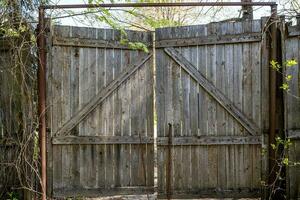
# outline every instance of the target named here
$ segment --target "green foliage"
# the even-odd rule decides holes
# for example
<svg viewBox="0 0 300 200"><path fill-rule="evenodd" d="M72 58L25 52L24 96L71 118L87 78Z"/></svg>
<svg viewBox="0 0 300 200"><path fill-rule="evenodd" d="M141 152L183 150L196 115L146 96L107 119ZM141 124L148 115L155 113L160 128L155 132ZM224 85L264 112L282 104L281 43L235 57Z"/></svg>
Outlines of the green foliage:
<svg viewBox="0 0 300 200"><path fill-rule="evenodd" d="M147 53L149 52L148 48L147 47L144 43L138 42L131 42L127 39L121 39L120 42L120 44L125 45L126 45L130 48L134 50L141 50Z"/></svg>
<svg viewBox="0 0 300 200"><path fill-rule="evenodd" d="M18 200L18 194L14 192L9 192L7 193L8 199L6 200Z"/></svg>
<svg viewBox="0 0 300 200"><path fill-rule="evenodd" d="M292 59L285 62L286 67L291 67L298 64L296 60L294 59Z"/></svg>
<svg viewBox="0 0 300 200"><path fill-rule="evenodd" d="M26 32L27 30L28 32L28 27L24 26L25 25L20 25L20 26L16 28L11 26L7 26L4 24L3 23L0 27L0 30L2 37L18 37L22 36L22 34Z"/></svg>
<svg viewBox="0 0 300 200"><path fill-rule="evenodd" d="M277 159L277 164L280 166L294 166L299 165L299 162L291 161L289 160L287 152L289 148L292 144L291 140L288 138L289 139L284 138L284 139L278 136L278 137L275 138L276 143L275 144L271 144L271 148L277 152L282 148L282 156Z"/></svg>
<svg viewBox="0 0 300 200"><path fill-rule="evenodd" d="M288 60L282 64L284 65L282 67L277 61L273 60L270 61L270 67L274 70L280 73L281 73L280 70L284 67L289 68L294 66L298 64L296 60L294 59L290 59L292 60ZM291 81L293 77L291 76L293 75L288 74L286 75L284 75L284 81L282 85L281 84L280 88L286 91L289 91L289 81Z"/></svg>
<svg viewBox="0 0 300 200"><path fill-rule="evenodd" d="M100 22L104 23L108 25L115 30L121 31L120 32L121 35L120 42L123 45L125 45L134 50L140 50L148 53L149 51L147 47L144 43L139 42L135 42L129 41L125 28L122 24L123 23L119 23L118 20L109 9L103 8L99 7L101 8L89 8L89 12L94 12L99 11L98 14L94 15L95 19ZM91 4L100 4L105 2L102 0L89 0L88 3ZM133 15L137 14L133 11L132 11L128 13L131 13ZM114 3L114 1L113 0L109 0L112 2L110 3Z"/></svg>

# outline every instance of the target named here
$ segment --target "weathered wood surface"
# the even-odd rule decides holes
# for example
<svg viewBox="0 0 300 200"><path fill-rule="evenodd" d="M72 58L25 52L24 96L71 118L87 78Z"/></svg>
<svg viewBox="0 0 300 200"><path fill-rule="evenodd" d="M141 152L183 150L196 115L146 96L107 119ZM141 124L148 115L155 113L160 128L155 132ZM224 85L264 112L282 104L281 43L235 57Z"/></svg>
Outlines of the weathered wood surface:
<svg viewBox="0 0 300 200"><path fill-rule="evenodd" d="M51 137L49 141L51 148L48 156L51 167L48 172L50 176L48 181L51 195L58 196L65 195L64 191L69 191L68 195L77 194L79 190L85 194L92 193L97 196L104 195L103 191L123 191L121 194L132 193L134 187L137 192L144 193L143 187L152 188L154 183L153 143L149 142L153 136L153 76L151 50L149 54L144 52L127 48L121 48L83 45L79 42L76 46L50 42L48 54L47 85L47 103L48 107L47 122ZM68 41L107 41L107 43L118 43L120 39L120 32L113 30L63 26L55 26L51 29L53 38L63 38ZM152 39L151 33L128 31L128 40L151 43ZM66 138L54 136L65 126L63 133L68 133ZM76 117L76 121L69 126L64 125L70 121Z"/></svg>
<svg viewBox="0 0 300 200"><path fill-rule="evenodd" d="M164 48L165 52L178 64L192 77L199 83L202 88L206 90L216 101L232 115L245 129L249 131L251 135L255 135L260 132L259 131L259 130L254 123L253 123L237 108L235 106L229 99L204 77L189 61L174 49L172 48Z"/></svg>
<svg viewBox="0 0 300 200"><path fill-rule="evenodd" d="M63 144L73 145L80 144L107 144L152 144L154 140L153 137L141 136L140 138L137 134L136 136L73 136L57 137L53 137L52 140L52 144L62 145Z"/></svg>
<svg viewBox="0 0 300 200"><path fill-rule="evenodd" d="M224 44L245 43L257 42L261 41L261 33L246 33L242 34L224 35L219 35L201 36L193 38L192 37L186 38L166 39L158 41L157 40L156 46L157 48L174 47L178 47L203 45Z"/></svg>
<svg viewBox="0 0 300 200"><path fill-rule="evenodd" d="M118 198L117 196L124 195L144 195L148 193L150 199L155 199L150 197L153 195L154 191L153 187L121 187L119 188L113 188L109 189L105 188L89 189L84 190L82 189L74 189L72 190L64 188L56 191L54 195L53 196L58 198L71 197L69 196L81 198L82 197L97 197L102 196L106 197L108 196L112 196L112 199L121 199L121 197Z"/></svg>
<svg viewBox="0 0 300 200"><path fill-rule="evenodd" d="M287 132L287 136L291 139L292 144L289 149L289 160L292 162L300 162L300 143L299 139L300 137L299 133L300 127L300 98L299 100L300 92L300 75L299 64L295 66L286 68L286 75L292 75L292 79L289 83L289 93L285 94L285 112L286 114L285 119L286 119L285 128ZM285 49L284 56L286 60L295 59L299 63L300 59L300 41L299 37L300 35L299 28L299 24L293 28L289 27L289 34L294 37L288 37L285 41ZM287 171L288 177L288 194L290 199L300 199L300 166L290 166ZM293 34L290 33L293 32Z"/></svg>
<svg viewBox="0 0 300 200"><path fill-rule="evenodd" d="M53 46L62 46L79 47L84 48L82 47L93 48L105 48L130 50L131 49L128 45L120 43L119 41L111 41L95 39L78 38L78 37L73 38L67 37L66 38L60 37L54 37L53 40ZM151 47L151 45L146 43L145 44L146 46Z"/></svg>
<svg viewBox="0 0 300 200"><path fill-rule="evenodd" d="M175 145L220 145L243 144L261 144L262 140L261 141L261 136L201 136L197 137L173 137L170 141L168 137L159 137L157 140L157 145L169 145L169 142L171 142L170 146ZM92 145L101 144L151 144L155 141L153 137L141 136L142 137L136 136L67 136L63 137L52 137L52 144L59 145L73 145L84 144L88 145L88 144Z"/></svg>
<svg viewBox="0 0 300 200"><path fill-rule="evenodd" d="M120 33L114 30L59 26L54 27L53 36L62 40L51 43L49 58L50 62L47 76L48 82L48 125L50 129L52 149L48 154L53 162L49 173L52 174L53 195L59 197L78 194L78 190L87 196L110 194L146 193L146 188L154 189L154 133L153 77L156 77L157 154L158 188L159 196L164 197L167 191L174 197L182 198L209 197L258 197L262 170L261 148L267 140L262 136L262 130L267 129L268 107L268 91L266 85L268 81L264 77L269 67L264 57L267 51L265 47L261 48L261 28L265 24L260 20L253 21L212 23L207 25L157 29L156 36L158 47L156 51L156 75L153 74L152 58L147 53L111 45L118 44ZM133 31L128 33L129 39L151 44L151 34ZM139 68L120 82L118 77L128 70L134 68L133 63L140 63L142 58L147 58ZM73 124L64 129L63 134L56 135L74 116L78 116ZM110 94L101 100L94 98L104 91ZM174 47L174 51L164 50L163 45ZM229 38L233 35L237 36L228 42L224 42L223 38ZM217 38L216 42L212 40L204 42L204 38ZM171 59L167 52L172 55L176 51L176 59ZM172 125L170 140L168 124ZM88 107L82 116L77 114ZM178 45L172 43L182 37ZM112 91L111 83L118 85ZM196 44L194 38L200 38ZM198 81L200 73L202 79ZM208 84L210 89L207 93Z"/></svg>
<svg viewBox="0 0 300 200"><path fill-rule="evenodd" d="M168 138L168 124L172 124L172 153L171 181L167 181L168 171L168 149L166 145L158 145L158 187L159 195L165 196L170 183L173 197L191 198L208 197L226 197L226 192L217 195L218 191L243 191L243 188L253 188L239 195L232 193L227 196L234 197L247 197L260 196L261 164L261 148L265 140L261 137L263 120L262 115L268 119L267 113L262 114L262 109L268 106L265 93L262 93L263 84L266 80L262 76L262 71L268 70L270 64L263 62L261 44L258 40L249 42L215 42L183 43L191 38L225 38L230 35L248 35L260 33L264 24L259 20L252 21L213 23L206 25L156 29L156 44L170 41L174 41L179 38L183 42L178 45L171 43L167 46L172 48L181 56L174 60L170 56L174 50L160 48L156 49L156 82L157 140L167 142ZM246 128L224 108L230 106L226 103L230 102L252 123L254 128L250 128L249 123L245 122ZM222 106L205 89L208 84L212 86L210 91L219 91L228 101L221 100ZM251 137L250 132L256 133L256 138L252 144L246 140L237 141L233 138ZM200 81L201 87L199 83L199 73L204 77ZM226 142L226 138L232 139ZM207 142L208 145L201 145Z"/></svg>
<svg viewBox="0 0 300 200"><path fill-rule="evenodd" d="M97 106L101 105L104 100L108 97L129 78L134 73L148 61L152 56L152 54L150 54L146 56L139 59L136 63L132 64L132 66L128 67L121 73L111 82L104 88L94 97L81 109L72 116L70 120L64 124L63 125L62 127L58 129L57 133L54 135L58 136L59 135L63 135L67 134L77 125L97 107Z"/></svg>

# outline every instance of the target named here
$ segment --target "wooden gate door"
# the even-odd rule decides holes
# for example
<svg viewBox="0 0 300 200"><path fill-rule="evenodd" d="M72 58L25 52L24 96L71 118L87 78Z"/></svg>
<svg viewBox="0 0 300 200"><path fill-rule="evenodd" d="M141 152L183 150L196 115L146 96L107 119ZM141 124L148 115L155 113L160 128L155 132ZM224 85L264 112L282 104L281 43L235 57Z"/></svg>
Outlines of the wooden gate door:
<svg viewBox="0 0 300 200"><path fill-rule="evenodd" d="M48 158L48 187L51 197L86 196L84 197L118 194L135 194L153 192L154 179L153 150L153 87L152 52L146 53L142 51L129 49L128 46L120 44L120 32L108 29L98 29L63 26L54 26L48 43L47 90L47 103L48 107L47 116L49 135L47 158ZM127 31L129 41L136 41L151 45L152 38L150 33Z"/></svg>
<svg viewBox="0 0 300 200"><path fill-rule="evenodd" d="M265 179L264 174L266 160L262 160L261 152L263 144L262 130L267 129L268 121L268 52L266 44L262 39L262 20L253 21L213 23L206 25L171 28L164 28L156 30L156 92L157 112L158 176L158 187L160 196L166 196L174 198L221 197L259 197L261 193L261 181Z"/></svg>

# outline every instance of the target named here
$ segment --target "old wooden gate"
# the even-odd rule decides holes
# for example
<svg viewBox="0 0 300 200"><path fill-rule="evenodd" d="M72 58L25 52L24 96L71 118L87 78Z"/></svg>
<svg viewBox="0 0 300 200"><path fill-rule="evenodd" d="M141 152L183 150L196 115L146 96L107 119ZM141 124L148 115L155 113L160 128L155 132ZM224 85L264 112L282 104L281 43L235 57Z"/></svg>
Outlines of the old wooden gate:
<svg viewBox="0 0 300 200"><path fill-rule="evenodd" d="M262 166L261 151L263 143L262 130L267 128L268 110L268 98L267 83L268 61L267 50L262 47L262 21L258 20L255 21L213 23L206 25L171 28L156 29L156 81L157 85L156 96L157 103L158 165L158 187L161 195L177 198L210 197L257 197L261 195Z"/></svg>
<svg viewBox="0 0 300 200"><path fill-rule="evenodd" d="M125 45L120 44L120 32L108 29L98 29L62 26L54 26L49 42L47 74L48 84L47 92L48 118L48 125L51 137L48 143L48 184L50 195L54 197L83 196L93 196L119 194L133 194L153 192L154 177L153 150L153 83L152 52L147 53L130 49ZM142 42L149 45L152 41L151 34L142 32L127 32L129 40Z"/></svg>
<svg viewBox="0 0 300 200"><path fill-rule="evenodd" d="M253 21L213 23L206 25L157 29L155 47L155 67L152 61L151 33L127 31L129 41L143 42L149 46L150 53L131 49L120 43L120 32L108 29L97 29L61 26L54 26L48 42L48 76L47 101L48 108L47 117L49 131L48 152L48 190L53 197L82 196L98 196L118 194L154 193L154 173L157 166L159 197L189 198L198 197L257 197L261 195L261 181L265 179L266 161L261 155L261 150L266 141L262 131L268 129L268 49L261 33L265 19ZM157 138L154 137L154 127L157 123ZM157 82L154 89L154 76ZM157 146L157 157L155 152Z"/></svg>

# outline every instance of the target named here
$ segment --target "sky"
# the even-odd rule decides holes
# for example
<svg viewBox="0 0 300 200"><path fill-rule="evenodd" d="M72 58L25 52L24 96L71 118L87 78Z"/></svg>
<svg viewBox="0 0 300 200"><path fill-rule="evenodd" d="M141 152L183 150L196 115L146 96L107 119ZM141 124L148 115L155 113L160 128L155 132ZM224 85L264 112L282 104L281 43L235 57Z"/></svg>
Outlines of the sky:
<svg viewBox="0 0 300 200"><path fill-rule="evenodd" d="M226 7L222 9L221 14L219 14L217 18L212 19L211 17L207 16L202 16L196 21L190 24L203 24L215 21L223 20L231 18L238 17L240 12L240 7ZM57 23L64 25L76 26L97 27L107 27L107 25L103 24L98 24L90 22L90 20L86 20L82 15L82 17L78 17L72 18L72 17L56 20ZM270 7L254 7L254 18L257 19L261 18L263 16L269 16L270 14ZM83 4L87 2L87 0L51 0L56 4ZM286 0L279 0L275 1L279 4L279 9L280 9L285 5L285 1L288 1ZM75 12L84 11L84 9L78 9L74 10L75 9L71 10L71 12ZM69 15L68 13L64 13L61 15ZM53 15L57 14L55 10L52 15ZM272 1L270 0L264 0L267 1Z"/></svg>

